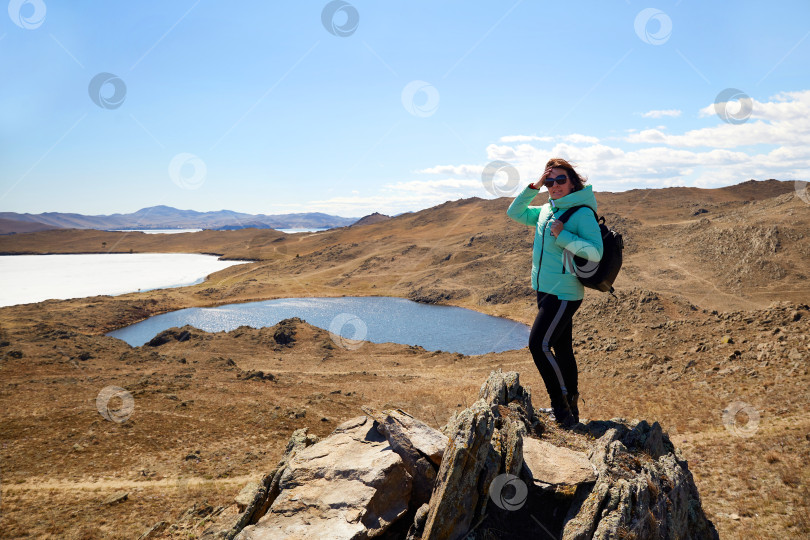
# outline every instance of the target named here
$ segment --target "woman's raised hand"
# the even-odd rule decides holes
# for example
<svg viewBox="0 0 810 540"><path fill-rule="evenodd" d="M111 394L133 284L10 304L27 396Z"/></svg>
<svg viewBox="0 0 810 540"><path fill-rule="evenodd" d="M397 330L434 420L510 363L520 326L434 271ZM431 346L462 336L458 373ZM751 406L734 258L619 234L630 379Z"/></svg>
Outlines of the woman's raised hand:
<svg viewBox="0 0 810 540"><path fill-rule="evenodd" d="M551 167L547 168L536 182L529 185L533 189L538 189L538 190L542 187L544 182L548 177L551 173Z"/></svg>

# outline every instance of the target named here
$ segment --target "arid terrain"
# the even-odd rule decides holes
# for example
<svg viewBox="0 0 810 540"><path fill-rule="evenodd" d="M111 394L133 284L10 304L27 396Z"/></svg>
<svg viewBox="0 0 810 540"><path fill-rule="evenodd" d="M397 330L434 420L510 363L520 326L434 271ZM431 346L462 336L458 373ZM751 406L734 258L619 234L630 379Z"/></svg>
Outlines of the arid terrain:
<svg viewBox="0 0 810 540"><path fill-rule="evenodd" d="M267 329L247 328L211 334L189 327L165 334L165 343L134 348L104 334L156 314L183 308L299 296L389 296L462 307L531 324L538 308L529 280L533 231L506 217L511 198L484 200L473 197L367 224L314 233L291 234L255 229L163 235L82 230L52 230L0 236L0 253L194 252L255 261L212 274L204 283L189 287L0 307L0 533L3 538L137 538L161 520L170 524L163 537L199 538L214 507L235 513L233 499L245 483L274 468L292 431L303 426L322 437L366 405L379 409L398 407L436 427L476 399L479 386L492 369L519 371L523 385L532 389L535 407L548 407L543 384L527 349L472 356L388 343L345 348L326 331L294 318ZM707 513L723 538L797 538L810 536L810 375L810 281L810 205L792 183L767 179L718 189L672 188L597 194L600 214L625 238L625 264L615 285L616 297L589 290L574 320L575 351L579 362L582 417L594 419L626 418L658 421L689 463ZM134 407L125 422L103 417L96 398L108 386L122 387L132 396ZM119 397L108 402L110 412L126 406Z"/></svg>

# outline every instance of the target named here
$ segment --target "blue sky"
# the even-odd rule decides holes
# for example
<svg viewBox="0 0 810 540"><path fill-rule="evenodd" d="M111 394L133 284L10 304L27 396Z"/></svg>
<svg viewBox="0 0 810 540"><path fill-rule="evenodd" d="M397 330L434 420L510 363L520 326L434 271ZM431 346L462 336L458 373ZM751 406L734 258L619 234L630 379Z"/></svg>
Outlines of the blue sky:
<svg viewBox="0 0 810 540"><path fill-rule="evenodd" d="M668 186L720 187L754 179L808 180L810 166L810 1L738 2L663 1L652 4L631 0L575 2L521 1L386 1L218 2L211 0L115 2L11 0L0 18L0 211L108 214L161 204L203 211L224 209L267 214L315 211L357 217L376 211L388 214L417 210L459 198L509 196L538 176L549 157L561 156L574 160L598 192Z"/></svg>

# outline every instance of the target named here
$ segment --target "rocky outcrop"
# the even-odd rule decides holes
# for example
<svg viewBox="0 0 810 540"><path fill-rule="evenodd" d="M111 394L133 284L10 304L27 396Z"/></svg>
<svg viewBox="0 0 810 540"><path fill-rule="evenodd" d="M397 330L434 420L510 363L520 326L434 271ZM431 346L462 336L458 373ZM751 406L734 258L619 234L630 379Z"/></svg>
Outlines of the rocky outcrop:
<svg viewBox="0 0 810 540"><path fill-rule="evenodd" d="M493 448L492 441L495 429L495 416L485 400L480 400L461 413L457 418L437 476L435 487L429 503L424 529L419 536L424 539L457 538L464 535L473 525L473 520L482 517L486 505L487 491L498 470L498 456ZM414 528L410 537L415 537L418 529Z"/></svg>
<svg viewBox="0 0 810 540"><path fill-rule="evenodd" d="M389 539L430 540L471 538L489 539L550 536L570 540L621 538L648 539L717 539L717 532L705 515L690 470L659 425L642 421L631 424L620 419L590 422L571 431L559 429L531 405L531 393L520 385L518 373L491 373L472 406L453 416L440 432L400 410L378 411L364 406L364 415L345 422L326 438L319 441L302 430L296 431L278 468L239 495L241 515L229 528L208 531L203 538L253 539L302 538Z"/></svg>
<svg viewBox="0 0 810 540"><path fill-rule="evenodd" d="M330 437L296 453L280 472L279 491L266 513L256 524L247 527L235 538L242 540L313 537L314 538L355 539L376 537L407 512L411 491L411 478L398 454L392 451L388 441L377 431L375 422L363 416L348 421L337 428Z"/></svg>
<svg viewBox="0 0 810 540"><path fill-rule="evenodd" d="M377 422L377 430L388 440L392 450L402 458L408 473L413 478L413 491L410 503L412 507L418 507L430 500L438 468L442 461L443 454L448 442L447 436L416 419L401 410L395 410L384 413L379 413L368 407L363 407L364 412L371 418Z"/></svg>
<svg viewBox="0 0 810 540"><path fill-rule="evenodd" d="M647 538L676 539L681 538L704 539L719 538L715 528L705 516L695 484L686 462L679 458L672 445L657 423L651 427L644 420L631 429L619 422L591 422L590 431L595 434L607 428L591 450L589 457L598 472L595 484L579 487L567 515L562 538L566 540L605 539L619 537L643 539Z"/></svg>
<svg viewBox="0 0 810 540"><path fill-rule="evenodd" d="M170 328L158 334L147 343L148 346L153 347L157 347L173 341L180 342L188 341L191 337L191 333L188 329Z"/></svg>

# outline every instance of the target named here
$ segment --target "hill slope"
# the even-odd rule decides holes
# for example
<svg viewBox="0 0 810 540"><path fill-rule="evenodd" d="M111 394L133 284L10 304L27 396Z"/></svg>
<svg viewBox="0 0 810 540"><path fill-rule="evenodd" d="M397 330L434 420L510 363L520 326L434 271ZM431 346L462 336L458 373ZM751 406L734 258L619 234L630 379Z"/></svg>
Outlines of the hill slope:
<svg viewBox="0 0 810 540"><path fill-rule="evenodd" d="M164 537L201 536L213 511L237 512L232 499L247 482L275 468L293 431L303 427L325 436L366 403L377 409L402 408L434 425L473 403L481 381L492 370L519 371L537 406L548 406L544 385L526 348L473 357L390 343L345 348L327 332L295 318L269 328L208 333L189 327L170 331L150 345L134 348L103 333L170 310L292 296L390 295L465 307L531 324L537 311L529 277L532 230L509 220L504 213L512 199L462 199L369 225L290 235L268 230L212 231L164 236L72 230L46 231L0 237L2 252L165 251L213 252L257 261L219 271L197 286L0 308L0 441L3 473L0 530L14 536L137 537L160 522L171 523ZM584 419L626 418L658 421L688 462L706 510L722 536L777 539L810 536L808 448L810 324L806 270L810 206L794 195L792 184L767 181L714 190L676 188L597 194L600 211L628 240L626 265L617 283L617 298L588 291L573 324ZM101 415L97 397L107 387L121 387L132 396L134 408L127 422L112 422Z"/></svg>

